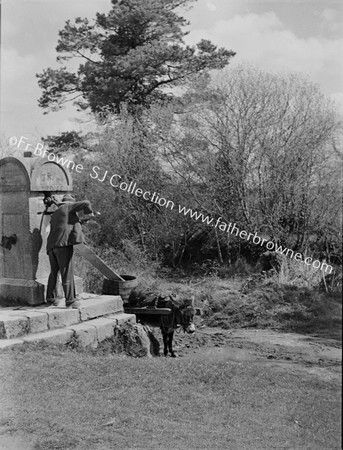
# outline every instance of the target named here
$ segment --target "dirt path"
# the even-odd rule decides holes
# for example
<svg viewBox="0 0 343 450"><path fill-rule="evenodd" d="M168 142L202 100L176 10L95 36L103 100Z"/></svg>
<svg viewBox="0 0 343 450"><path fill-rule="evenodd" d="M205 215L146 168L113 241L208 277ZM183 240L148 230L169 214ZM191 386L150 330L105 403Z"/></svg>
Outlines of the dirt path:
<svg viewBox="0 0 343 450"><path fill-rule="evenodd" d="M273 365L287 364L289 370L292 370L292 366L327 380L332 379L339 380L341 376L342 351L340 341L319 337L315 337L294 333L283 333L278 331L241 329L227 330L205 327L199 327L193 336L182 333L176 333L175 342L175 349L180 357L185 356L195 358L203 358L216 360L251 361L265 361Z"/></svg>

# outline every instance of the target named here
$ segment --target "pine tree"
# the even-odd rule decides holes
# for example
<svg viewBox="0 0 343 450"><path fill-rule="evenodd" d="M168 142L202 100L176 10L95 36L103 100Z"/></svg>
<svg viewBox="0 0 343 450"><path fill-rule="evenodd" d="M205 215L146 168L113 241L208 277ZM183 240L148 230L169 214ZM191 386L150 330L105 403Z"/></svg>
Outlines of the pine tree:
<svg viewBox="0 0 343 450"><path fill-rule="evenodd" d="M57 61L67 62L79 57L83 61L75 71L64 66L58 69L47 68L41 74L37 74L39 86L44 90L38 104L47 111L58 111L66 101L74 101L80 110L89 108L94 113L119 112L122 103L126 103L132 112L139 106L147 107L156 100L165 101L172 97L172 93L165 93L164 86L174 87L181 84L193 76L211 69L223 68L235 54L230 50L218 48L208 40L201 40L195 47L184 44L184 37L189 33L184 29L189 23L175 11L190 4L195 0L112 0L112 8L108 14L97 13L94 23L85 18L76 18L74 23L67 21L64 29L60 31L58 45L56 49L59 54Z"/></svg>

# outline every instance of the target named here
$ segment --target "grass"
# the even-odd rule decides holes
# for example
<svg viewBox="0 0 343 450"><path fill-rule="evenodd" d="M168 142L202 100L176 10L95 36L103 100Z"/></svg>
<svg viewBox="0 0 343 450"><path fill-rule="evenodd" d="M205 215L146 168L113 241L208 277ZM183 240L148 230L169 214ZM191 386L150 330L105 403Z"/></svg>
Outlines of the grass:
<svg viewBox="0 0 343 450"><path fill-rule="evenodd" d="M301 262L279 255L281 270L267 275L251 274L252 269L242 258L230 267L223 267L208 260L206 269L211 275L203 276L203 267L197 275L187 275L181 271L159 271L161 275L165 273L164 278L157 277L158 265L150 261L147 254L130 241L124 239L122 252L103 248L101 257L121 273L133 274L137 277L138 289L169 293L176 297L189 298L194 294L197 306L203 309L208 325L227 329L241 327L269 328L313 334L319 334L338 339L342 338L342 309L341 294L342 288L339 274L341 269L337 267L330 283L324 280L325 273ZM80 273L87 282L86 291L100 293L102 281L95 269L89 266L85 261L77 260L77 267ZM229 272L236 278L225 278ZM250 278L245 277L250 272Z"/></svg>
<svg viewBox="0 0 343 450"><path fill-rule="evenodd" d="M271 280L253 287L244 293L226 286L223 282L213 289L209 301L210 312L206 322L210 326L220 326L226 329L244 327L269 328L313 334L321 334L336 339L342 339L342 300L337 296L291 285L277 284Z"/></svg>
<svg viewBox="0 0 343 450"><path fill-rule="evenodd" d="M306 286L287 283L285 279L283 283L274 277L260 280L258 277L258 283L253 282L246 290L241 288L246 284L246 279L222 279L217 276L196 278L191 277L181 280L157 279L147 287L158 292L169 292L178 297L189 297L195 294L195 304L202 309L204 321L207 325L226 329L243 327L268 328L311 334L317 334L339 340L342 338L342 300L339 294L322 292Z"/></svg>
<svg viewBox="0 0 343 450"><path fill-rule="evenodd" d="M132 358L107 351L91 352L67 348L26 346L0 353L0 435L2 422L15 435L23 435L29 445L24 450L90 450L169 449L186 450L312 449L340 449L340 388L337 381L324 379L303 370L295 364L266 361L209 360L189 357L176 359L168 358ZM161 291L169 291L178 296L189 296L195 294L197 306L202 308L205 314L203 318L209 325L227 328L238 327L266 327L320 334L336 338L341 335L341 302L337 297L316 291L310 283L314 278L307 273L297 280L295 272L284 268L278 276L253 285L242 293L242 279L222 279L217 276L176 279L157 279L153 277L142 254L134 269L126 268L136 251L128 246L126 256L122 256L119 271L138 275L140 287ZM92 277L87 276L88 283L99 282L98 273Z"/></svg>
<svg viewBox="0 0 343 450"><path fill-rule="evenodd" d="M2 416L9 418L10 429L16 434L22 434L31 442L33 450L45 450L174 449L192 450L301 448L322 449L340 448L339 438L340 432L339 416L340 412L339 387L332 381L323 381L303 372L300 377L296 367L286 371L284 366L264 362L210 361L188 358L132 358L115 355L101 355L49 347L37 349L28 347L1 353Z"/></svg>

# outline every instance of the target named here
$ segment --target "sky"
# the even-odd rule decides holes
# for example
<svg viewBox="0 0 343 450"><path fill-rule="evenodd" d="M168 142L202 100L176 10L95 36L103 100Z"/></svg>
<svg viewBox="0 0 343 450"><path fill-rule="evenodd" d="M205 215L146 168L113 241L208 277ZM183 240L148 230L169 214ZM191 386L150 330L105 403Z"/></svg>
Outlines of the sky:
<svg viewBox="0 0 343 450"><path fill-rule="evenodd" d="M320 86L323 93L336 101L338 110L343 111L343 0L198 0L191 9L182 14L191 22L186 42L193 45L201 39L210 39L214 44L233 50L236 54L231 63L232 67L243 62L251 63L260 69L275 73L291 71L299 72ZM56 48L59 30L63 28L66 20L78 17L94 18L96 12L108 12L111 6L110 0L1 0L1 48L0 137L23 136L39 141L43 137L66 131L87 131L90 125L89 118L82 115L70 104L63 111L44 114L38 103L41 92L35 75L47 67L58 68Z"/></svg>

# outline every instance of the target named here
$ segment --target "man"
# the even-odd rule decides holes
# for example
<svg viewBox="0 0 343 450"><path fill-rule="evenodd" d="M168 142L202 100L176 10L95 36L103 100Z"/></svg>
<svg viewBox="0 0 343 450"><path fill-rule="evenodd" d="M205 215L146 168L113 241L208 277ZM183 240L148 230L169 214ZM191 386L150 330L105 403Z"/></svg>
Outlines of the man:
<svg viewBox="0 0 343 450"><path fill-rule="evenodd" d="M73 267L73 246L84 242L84 238L79 218L77 213L82 211L86 214L90 214L94 216L89 200L77 202L72 195L68 194L62 198L62 203L57 204L58 209L51 214L50 233L47 240L47 252L49 256L50 265L51 269L48 281L47 292L47 303L51 305L57 306L58 302L55 293L58 272L61 272L62 284L65 296L66 307L77 308L80 306L80 302L76 300Z"/></svg>

